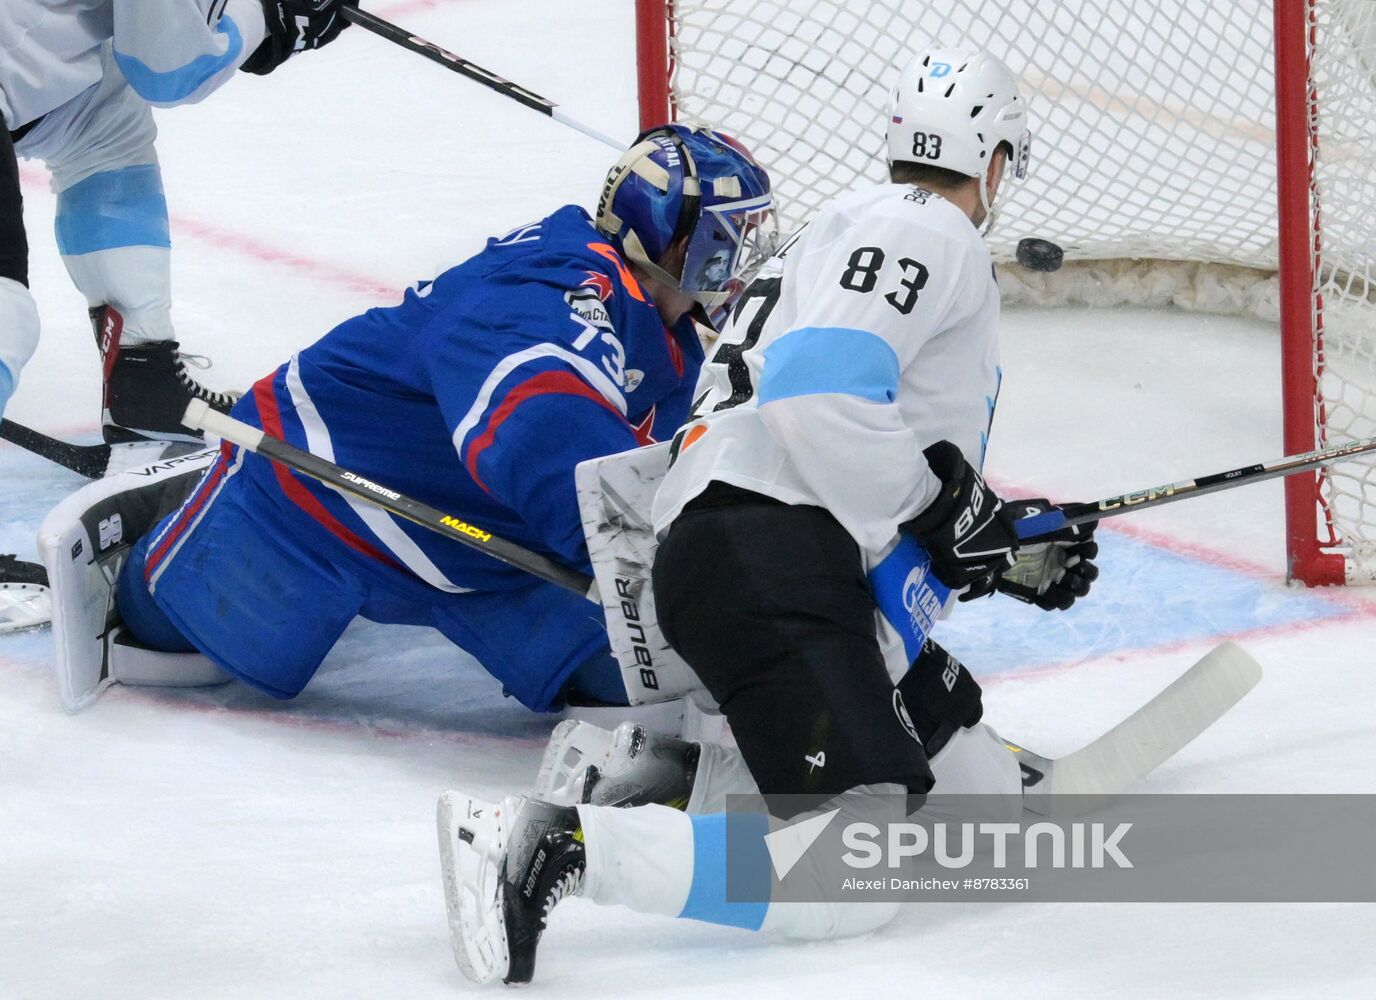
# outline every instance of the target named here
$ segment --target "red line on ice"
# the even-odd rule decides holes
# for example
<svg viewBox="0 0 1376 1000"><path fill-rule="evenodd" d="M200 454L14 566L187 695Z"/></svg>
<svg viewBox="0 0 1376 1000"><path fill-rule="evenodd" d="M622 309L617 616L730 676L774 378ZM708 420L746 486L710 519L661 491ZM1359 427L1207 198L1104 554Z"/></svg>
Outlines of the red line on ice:
<svg viewBox="0 0 1376 1000"><path fill-rule="evenodd" d="M169 213L169 219L175 236L186 238L263 263L285 267L305 277L350 289L390 303L400 301L401 284L394 286L342 266L281 249L259 239L221 227L199 219L177 213ZM21 182L34 188L47 189L47 177L43 172L33 168L20 167Z"/></svg>

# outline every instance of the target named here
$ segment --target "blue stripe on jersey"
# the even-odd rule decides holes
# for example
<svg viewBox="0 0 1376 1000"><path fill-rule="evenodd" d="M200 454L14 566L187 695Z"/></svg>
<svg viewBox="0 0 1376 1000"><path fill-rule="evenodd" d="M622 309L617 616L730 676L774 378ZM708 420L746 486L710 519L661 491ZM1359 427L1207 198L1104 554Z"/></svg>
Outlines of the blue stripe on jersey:
<svg viewBox="0 0 1376 1000"><path fill-rule="evenodd" d="M899 363L896 353L881 337L863 330L834 327L807 327L791 331L765 348L763 372L759 388L759 403L763 404L793 397L817 394L845 394L878 403L892 402L896 395L899 379Z"/></svg>
<svg viewBox="0 0 1376 1000"><path fill-rule="evenodd" d="M771 865L764 838L768 831L768 817L761 813L718 813L689 816L693 826L694 856L693 876L689 894L679 917L752 930L761 928L768 910ZM754 897L758 902L728 902L728 880L733 895ZM728 857L728 828L731 850Z"/></svg>
<svg viewBox="0 0 1376 1000"><path fill-rule="evenodd" d="M60 252L65 255L77 255L131 246L170 247L167 208L158 168L154 165L139 165L94 174L59 194L55 230Z"/></svg>
<svg viewBox="0 0 1376 1000"><path fill-rule="evenodd" d="M115 50L114 55L117 65L134 90L148 102L158 104L174 104L183 100L220 72L237 61L243 50L242 36L235 22L229 16L222 16L217 23L216 33L227 36L226 52L218 56L204 54L176 69L165 71L154 70L136 57Z"/></svg>

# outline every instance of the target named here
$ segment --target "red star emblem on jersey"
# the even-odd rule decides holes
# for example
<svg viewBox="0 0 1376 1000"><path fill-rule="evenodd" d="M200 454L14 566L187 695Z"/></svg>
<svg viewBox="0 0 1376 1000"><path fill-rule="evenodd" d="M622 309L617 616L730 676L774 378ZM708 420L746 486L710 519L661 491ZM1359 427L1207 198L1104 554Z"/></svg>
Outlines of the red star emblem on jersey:
<svg viewBox="0 0 1376 1000"><path fill-rule="evenodd" d="M609 276L597 272L587 271L588 279L581 283L581 287L590 287L596 290L599 298L603 303L607 301L614 295L614 286Z"/></svg>
<svg viewBox="0 0 1376 1000"><path fill-rule="evenodd" d="M650 410L639 424L633 424L632 427L636 437L641 446L647 446L656 442L651 433L656 415L656 406L652 406Z"/></svg>

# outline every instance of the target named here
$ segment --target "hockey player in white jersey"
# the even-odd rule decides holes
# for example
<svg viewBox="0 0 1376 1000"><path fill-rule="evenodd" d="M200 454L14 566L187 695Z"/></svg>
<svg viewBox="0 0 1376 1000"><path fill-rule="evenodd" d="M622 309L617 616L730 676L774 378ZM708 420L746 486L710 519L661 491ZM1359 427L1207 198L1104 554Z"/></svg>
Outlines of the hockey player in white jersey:
<svg viewBox="0 0 1376 1000"><path fill-rule="evenodd" d="M38 343L39 318L28 288L28 257L15 155L46 162L57 198L56 241L72 280L87 299L104 370L103 430L107 441L199 439L180 424L180 416L193 396L227 412L234 395L205 389L187 370L171 325L168 216L154 144L156 129L150 107L197 103L240 70L269 73L297 51L327 44L347 25L337 8L357 0L4 0L0 14L0 416L17 386L21 370Z"/></svg>
<svg viewBox="0 0 1376 1000"><path fill-rule="evenodd" d="M738 305L697 386L698 402L675 440L672 463L654 505L660 541L653 577L659 624L731 724L739 750L656 737L624 724L614 738L584 725L564 723L551 743L536 791L545 799L513 796L491 806L455 791L440 798L440 851L457 962L470 978L528 982L548 911L565 896L579 894L600 903L813 939L874 930L894 914L897 905L727 901L724 795L757 791L805 796L775 817L762 817L751 852L768 880L769 863L762 839L771 824L825 804L844 818L899 819L907 809L904 793L982 793L992 813L961 818L1016 820L1022 783L1015 757L981 721L979 685L961 664L924 636L947 588L965 600L999 591L1053 611L1086 594L1097 573L1092 527L1020 548L1012 510L979 475L1001 378L995 327L1000 297L982 236L1007 173L1027 171L1030 131L1014 76L999 60L982 52L924 51L904 70L893 96L887 133L892 182L839 196L786 246L773 270L755 281ZM1018 515L1047 509L1046 501L1019 501ZM914 595L937 594L936 609ZM810 877L805 861L790 878Z"/></svg>
<svg viewBox="0 0 1376 1000"><path fill-rule="evenodd" d="M145 440L196 441L201 436L180 424L186 405L193 397L227 413L239 394L205 388L186 368L196 357L181 354L171 322L169 222L154 140L157 132L150 107L197 103L241 70L268 74L296 52L325 45L348 25L337 8L357 0L5 0L0 5L0 418L17 388L22 369L38 346L40 318L28 287L28 249L16 157L45 161L57 199L56 233L59 250L73 283L86 297L102 370L102 432L112 445ZM0 584L10 596L40 587L41 566L11 562L0 568ZM31 608L8 608L0 601L0 631L30 622Z"/></svg>

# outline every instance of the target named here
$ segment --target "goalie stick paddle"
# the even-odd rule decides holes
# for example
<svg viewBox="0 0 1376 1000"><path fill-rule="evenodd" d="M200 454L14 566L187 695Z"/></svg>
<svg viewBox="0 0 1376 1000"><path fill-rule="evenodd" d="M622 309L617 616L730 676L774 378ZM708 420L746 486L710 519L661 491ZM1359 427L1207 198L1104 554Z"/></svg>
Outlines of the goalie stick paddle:
<svg viewBox="0 0 1376 1000"><path fill-rule="evenodd" d="M1112 517L1275 478L1293 475L1336 462L1376 452L1376 438L1358 441L1294 455L1175 483L1113 496L1096 502L1063 504L1054 510L1016 521L1016 529L1020 540L1032 540L1070 526Z"/></svg>
<svg viewBox="0 0 1376 1000"><path fill-rule="evenodd" d="M316 480L333 489L357 498L556 585L567 589L600 605L600 595L593 578L492 534L479 526L413 499L267 434L263 431L212 409L203 400L192 400L184 414L183 424L204 430Z"/></svg>
<svg viewBox="0 0 1376 1000"><path fill-rule="evenodd" d="M396 25L375 15L352 6L339 8L346 19L392 42L421 55L490 89L585 135L620 151L626 151L626 144L565 114L555 103Z"/></svg>
<svg viewBox="0 0 1376 1000"><path fill-rule="evenodd" d="M4 418L0 423L0 438L10 442L17 446L90 479L99 479L103 477L108 467L111 455L110 446L105 444L85 445L72 444L41 433Z"/></svg>
<svg viewBox="0 0 1376 1000"><path fill-rule="evenodd" d="M1045 758L1008 741L1004 744L1016 754L1023 773L1024 808L1040 815L1067 817L1082 814L1102 804L1104 798L1122 794L1211 726L1259 682L1263 672L1258 662L1231 640L1216 647L1170 685L1118 725L1083 748L1059 758Z"/></svg>

